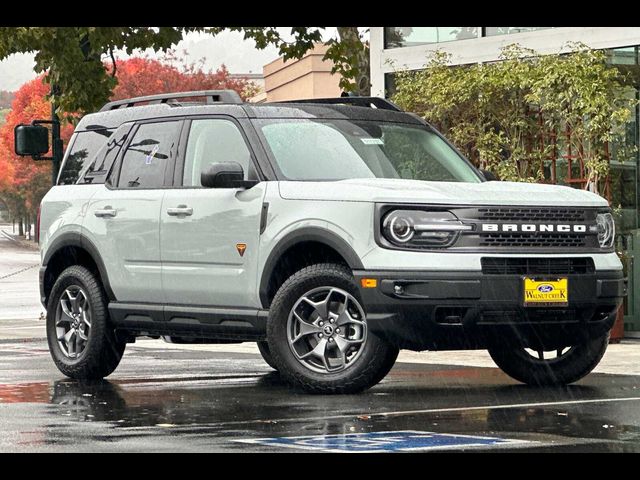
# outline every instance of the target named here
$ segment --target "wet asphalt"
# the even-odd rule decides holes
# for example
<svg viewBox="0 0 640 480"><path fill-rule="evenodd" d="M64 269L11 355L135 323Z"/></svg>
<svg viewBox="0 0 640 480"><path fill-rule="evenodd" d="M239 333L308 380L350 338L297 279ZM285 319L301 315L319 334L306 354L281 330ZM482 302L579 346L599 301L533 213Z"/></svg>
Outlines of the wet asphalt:
<svg viewBox="0 0 640 480"><path fill-rule="evenodd" d="M65 379L54 367L44 341L0 342L0 452L299 452L348 451L363 447L345 439L368 438L360 433L409 431L423 438L439 434L495 438L500 442L482 445L439 445L438 451L616 452L640 452L640 376L593 373L575 385L564 388L534 388L515 383L498 369L424 364L398 363L383 382L361 395L314 396L290 389L256 354L173 349L130 344L118 369L105 382L85 383ZM380 433L368 443L373 451L393 450L395 433Z"/></svg>

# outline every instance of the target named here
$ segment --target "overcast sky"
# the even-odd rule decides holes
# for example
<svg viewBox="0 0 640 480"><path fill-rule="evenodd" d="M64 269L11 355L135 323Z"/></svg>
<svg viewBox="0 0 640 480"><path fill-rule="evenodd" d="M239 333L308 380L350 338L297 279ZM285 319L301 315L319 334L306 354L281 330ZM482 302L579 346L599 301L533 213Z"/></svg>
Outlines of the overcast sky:
<svg viewBox="0 0 640 480"><path fill-rule="evenodd" d="M174 48L178 54L182 54L183 49L187 51L187 60L196 61L202 58L206 58L205 69L217 69L223 62L231 73L262 73L262 66L278 57L276 47L269 47L263 50L256 49L253 40L243 40L243 34L238 32L224 32L214 37L209 35L196 33L185 35L184 39ZM0 90L15 91L25 82L35 77L33 55L25 54L15 54L0 62ZM326 33L327 37L335 34L335 27L328 27ZM281 27L283 35L290 30L286 27ZM125 58L125 54L119 54L117 58ZM152 50L147 52L153 57Z"/></svg>

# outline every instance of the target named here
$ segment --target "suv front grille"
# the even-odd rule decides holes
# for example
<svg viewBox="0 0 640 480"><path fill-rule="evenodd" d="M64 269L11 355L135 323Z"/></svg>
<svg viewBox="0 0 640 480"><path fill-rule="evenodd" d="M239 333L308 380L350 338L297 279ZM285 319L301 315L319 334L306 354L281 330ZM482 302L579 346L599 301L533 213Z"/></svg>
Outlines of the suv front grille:
<svg viewBox="0 0 640 480"><path fill-rule="evenodd" d="M542 250L558 252L600 251L597 234L593 228L596 224L597 208L560 207L526 207L480 206L454 208L450 210L465 224L474 225L473 229L460 234L453 248L476 248L495 251L531 251Z"/></svg>
<svg viewBox="0 0 640 480"><path fill-rule="evenodd" d="M480 235L479 247L535 247L558 248L579 248L587 246L586 242L588 238L583 234L544 234L536 235L516 233L484 233Z"/></svg>
<svg viewBox="0 0 640 480"><path fill-rule="evenodd" d="M534 222L551 223L556 222L560 223L565 222L584 222L586 219L586 213L584 209L548 208L524 208L488 207L478 209L478 220L484 221L515 222Z"/></svg>
<svg viewBox="0 0 640 480"><path fill-rule="evenodd" d="M527 275L553 275L586 274L595 273L595 266L592 258L505 258L485 257L481 259L482 273L491 275L502 274Z"/></svg>

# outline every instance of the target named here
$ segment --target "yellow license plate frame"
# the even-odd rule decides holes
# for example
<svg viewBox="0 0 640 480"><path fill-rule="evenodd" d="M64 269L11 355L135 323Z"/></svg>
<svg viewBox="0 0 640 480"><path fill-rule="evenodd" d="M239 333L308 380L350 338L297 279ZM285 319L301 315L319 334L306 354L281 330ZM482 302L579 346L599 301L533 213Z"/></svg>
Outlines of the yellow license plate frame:
<svg viewBox="0 0 640 480"><path fill-rule="evenodd" d="M524 277L523 282L524 291L523 296L524 307L567 306L569 294L568 289L568 278L555 278L551 279L547 278L543 279L538 278Z"/></svg>

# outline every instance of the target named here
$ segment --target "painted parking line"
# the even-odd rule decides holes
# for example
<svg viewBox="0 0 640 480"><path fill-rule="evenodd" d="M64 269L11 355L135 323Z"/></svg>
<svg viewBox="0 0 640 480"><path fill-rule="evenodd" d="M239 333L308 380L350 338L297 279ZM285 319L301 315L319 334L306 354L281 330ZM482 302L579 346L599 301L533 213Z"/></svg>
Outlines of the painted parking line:
<svg viewBox="0 0 640 480"><path fill-rule="evenodd" d="M404 431L395 431L309 436L278 437L234 440L233 442L275 447L282 447L340 453L360 453L421 451L469 448L487 448L501 446L511 446L537 443L532 441L508 439L497 437L492 437L454 434L445 434L432 432L406 430Z"/></svg>

